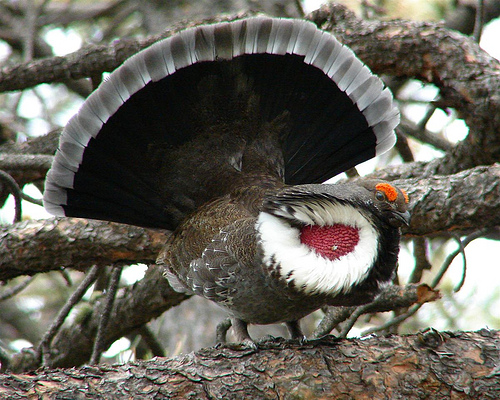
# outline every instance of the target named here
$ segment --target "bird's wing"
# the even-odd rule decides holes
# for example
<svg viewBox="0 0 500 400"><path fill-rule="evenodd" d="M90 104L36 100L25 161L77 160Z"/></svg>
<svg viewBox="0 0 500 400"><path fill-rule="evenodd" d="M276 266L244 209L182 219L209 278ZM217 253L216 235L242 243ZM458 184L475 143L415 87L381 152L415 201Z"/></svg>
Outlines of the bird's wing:
<svg viewBox="0 0 500 400"><path fill-rule="evenodd" d="M128 60L108 77L89 98L63 131L53 166L47 177L44 199L45 208L53 214L108 220L144 226L174 229L184 217L208 201L231 192L237 183L257 172L284 178L290 184L321 182L390 148L395 140L393 130L399 119L389 91L349 49L341 44L330 34L318 29L308 21L257 17L232 22L195 27L156 43Z"/></svg>
<svg viewBox="0 0 500 400"><path fill-rule="evenodd" d="M254 258L256 244L255 239L255 218L248 218L236 221L226 226L215 236L202 253L201 257L195 259L188 263L189 267L182 274L177 271L166 275L171 284L176 290L199 295L222 305L230 306L235 293L236 282L251 274L262 273L257 269L261 266L255 266ZM169 265L165 265L168 271Z"/></svg>

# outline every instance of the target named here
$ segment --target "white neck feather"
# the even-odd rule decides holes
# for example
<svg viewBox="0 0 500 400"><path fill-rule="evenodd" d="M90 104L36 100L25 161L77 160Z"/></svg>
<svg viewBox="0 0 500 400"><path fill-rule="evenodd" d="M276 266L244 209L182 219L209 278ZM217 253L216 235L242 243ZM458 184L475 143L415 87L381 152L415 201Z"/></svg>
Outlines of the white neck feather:
<svg viewBox="0 0 500 400"><path fill-rule="evenodd" d="M260 242L264 255L264 263L269 266L274 266L279 272L280 276L288 282L293 280L296 288L310 294L318 294L335 295L348 292L352 286L362 281L367 275L376 258L378 243L378 234L371 224L358 210L351 206L326 202L316 202L305 204L289 206L278 209L274 213L286 218L281 218L266 212L260 212L256 227L260 235ZM306 224L323 226L337 224L342 224L357 228L359 232L359 241L352 252L334 260L327 259L319 255L312 249L300 241L300 230L290 225L287 219L294 219Z"/></svg>

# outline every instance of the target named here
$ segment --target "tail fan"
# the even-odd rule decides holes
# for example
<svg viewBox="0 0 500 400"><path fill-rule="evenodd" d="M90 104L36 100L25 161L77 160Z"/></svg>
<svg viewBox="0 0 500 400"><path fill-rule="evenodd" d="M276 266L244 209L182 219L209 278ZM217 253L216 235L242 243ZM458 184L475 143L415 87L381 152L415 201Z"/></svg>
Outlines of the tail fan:
<svg viewBox="0 0 500 400"><path fill-rule="evenodd" d="M319 183L355 165L391 149L395 141L394 129L399 121L399 113L393 105L390 92L351 51L328 33L317 29L312 23L301 20L256 17L233 22L195 27L156 43L132 57L110 75L86 101L63 131L53 165L47 176L44 203L47 210L56 215L101 219L143 226L174 229L184 216L203 203L228 192L233 181L240 178L241 172L236 164L247 144L262 131L261 127L284 114L289 113L289 132L282 145L285 182L289 184Z"/></svg>

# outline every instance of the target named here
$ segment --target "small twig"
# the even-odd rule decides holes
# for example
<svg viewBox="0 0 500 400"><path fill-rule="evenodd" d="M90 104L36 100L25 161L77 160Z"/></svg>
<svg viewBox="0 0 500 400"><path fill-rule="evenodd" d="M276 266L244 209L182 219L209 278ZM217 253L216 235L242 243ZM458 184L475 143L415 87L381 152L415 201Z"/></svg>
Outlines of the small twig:
<svg viewBox="0 0 500 400"><path fill-rule="evenodd" d="M44 366L48 360L47 356L49 352L51 342L55 335L61 327L72 308L75 306L95 280L100 271L99 266L93 266L75 291L69 298L58 314L56 318L48 330L44 335L37 348L37 358L41 358Z"/></svg>
<svg viewBox="0 0 500 400"><path fill-rule="evenodd" d="M366 336L378 332L386 330L392 326L401 323L413 315L421 308L424 303L418 303L409 308L407 312L396 317L379 326L366 330L362 332L361 336Z"/></svg>
<svg viewBox="0 0 500 400"><path fill-rule="evenodd" d="M428 122L433 115L437 108L436 104L435 104L431 102L429 107L422 119L418 122L417 126L419 130L425 130ZM435 97L435 101L441 98L437 97L436 99Z"/></svg>
<svg viewBox="0 0 500 400"><path fill-rule="evenodd" d="M32 282L35 277L33 276L32 276L27 279L12 287L6 290L4 293L0 294L0 302L8 299L14 296L20 292L25 288Z"/></svg>
<svg viewBox="0 0 500 400"><path fill-rule="evenodd" d="M18 222L22 220L22 202L21 204L22 196L22 192L19 186L12 176L4 171L0 170L0 180L4 182L9 190L9 192L13 195L15 202L15 213L14 222Z"/></svg>
<svg viewBox="0 0 500 400"><path fill-rule="evenodd" d="M402 117L401 122L397 129L400 132L408 136L411 136L416 139L422 142L430 145L434 147L439 150L448 151L454 147L449 142L431 133L425 129L425 125L421 127L415 124L411 121L406 118Z"/></svg>
<svg viewBox="0 0 500 400"><path fill-rule="evenodd" d="M355 309L346 321L342 328L342 329L339 335L340 338L346 338L349 332L355 324L360 316L364 314L366 310L370 305L369 303L368 305L360 306Z"/></svg>
<svg viewBox="0 0 500 400"><path fill-rule="evenodd" d="M473 33L473 37L476 42L479 43L481 38L484 22L484 0L477 0L477 5L475 17L475 21Z"/></svg>
<svg viewBox="0 0 500 400"><path fill-rule="evenodd" d="M160 342L155 334L151 330L148 325L143 325L139 330L140 335L147 345L152 352L153 356L164 357L166 356L165 350L163 346Z"/></svg>
<svg viewBox="0 0 500 400"><path fill-rule="evenodd" d="M116 266L113 270L110 279L104 309L99 324L96 336L92 353L90 360L90 364L98 364L102 353L102 350L104 346L106 330L113 307L114 302L118 288L123 266Z"/></svg>
<svg viewBox="0 0 500 400"><path fill-rule="evenodd" d="M65 281L67 286L70 287L73 285L73 282L71 277L67 269L62 269L59 271Z"/></svg>
<svg viewBox="0 0 500 400"><path fill-rule="evenodd" d="M421 281L422 275L424 270L431 270L431 264L428 259L427 252L427 239L423 237L419 237L414 239L413 240L414 251L413 252L416 263L414 268L408 280L408 283L417 283Z"/></svg>
<svg viewBox="0 0 500 400"><path fill-rule="evenodd" d="M39 199L34 198L28 195L21 191L21 198L26 201L43 207L43 201Z"/></svg>
<svg viewBox="0 0 500 400"><path fill-rule="evenodd" d="M348 319L351 315L356 314L344 328L341 333L346 335L349 329L348 325L352 326L351 322L363 314L391 311L395 309L407 308L418 302L423 303L436 300L440 297L439 292L433 290L426 284L415 285L400 286L394 285L386 287L378 297L371 303L358 307L333 307L329 308L324 318L313 333L311 337L317 338L327 334L342 322Z"/></svg>
<svg viewBox="0 0 500 400"><path fill-rule="evenodd" d="M459 247L460 254L462 254L463 262L462 275L460 280L458 284L455 286L454 291L455 293L459 291L463 286L465 281L467 269L467 258L465 252L465 247L462 241L457 237L457 243Z"/></svg>
<svg viewBox="0 0 500 400"><path fill-rule="evenodd" d="M356 307L342 307L342 309L336 308L336 312L332 312L333 307L326 310L325 315L316 328L311 336L313 338L319 338L323 336L327 335L331 332L342 322L349 318L349 317L356 309Z"/></svg>
<svg viewBox="0 0 500 400"><path fill-rule="evenodd" d="M404 162L411 162L415 161L413 153L409 145L407 137L398 127L396 130L397 137L396 148L399 153L401 156Z"/></svg>
<svg viewBox="0 0 500 400"><path fill-rule="evenodd" d="M24 34L22 38L23 40L23 61L31 61L33 58L35 45L34 45L37 28L36 24L36 20L38 15L38 8L33 4L33 0L24 0L24 8L23 12L24 16L24 28L23 30Z"/></svg>
<svg viewBox="0 0 500 400"><path fill-rule="evenodd" d="M482 229L473 233L468 236L462 241L460 241L459 249L449 254L446 258L441 267L439 271L434 278L430 285L433 289L438 285L444 275L457 255L462 253L467 245L474 240L485 235L490 230L486 229Z"/></svg>

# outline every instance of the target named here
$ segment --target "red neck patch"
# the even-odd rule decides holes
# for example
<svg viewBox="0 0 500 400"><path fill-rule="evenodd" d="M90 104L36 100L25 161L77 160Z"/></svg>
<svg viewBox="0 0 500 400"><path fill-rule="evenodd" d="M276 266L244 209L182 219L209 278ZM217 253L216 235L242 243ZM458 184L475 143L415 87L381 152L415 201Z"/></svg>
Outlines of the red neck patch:
<svg viewBox="0 0 500 400"><path fill-rule="evenodd" d="M341 224L336 224L329 226L309 225L302 228L300 234L300 238L301 242L314 250L319 255L330 260L336 260L343 256L352 252L359 241L359 229L349 226Z"/></svg>

